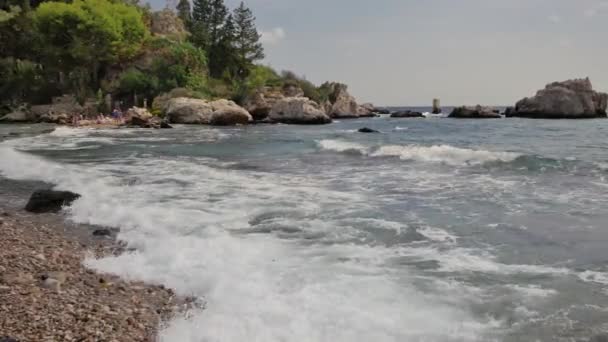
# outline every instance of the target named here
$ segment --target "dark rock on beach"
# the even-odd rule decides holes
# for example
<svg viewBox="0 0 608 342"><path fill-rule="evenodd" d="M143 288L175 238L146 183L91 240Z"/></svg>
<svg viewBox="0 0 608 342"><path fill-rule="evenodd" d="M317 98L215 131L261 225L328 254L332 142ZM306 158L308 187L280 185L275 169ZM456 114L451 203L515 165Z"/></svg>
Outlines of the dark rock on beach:
<svg viewBox="0 0 608 342"><path fill-rule="evenodd" d="M380 133L379 131L366 127L362 128L357 131L360 133Z"/></svg>
<svg viewBox="0 0 608 342"><path fill-rule="evenodd" d="M105 237L110 236L112 235L112 231L108 229L97 229L93 231L92 235L94 236L101 237Z"/></svg>
<svg viewBox="0 0 608 342"><path fill-rule="evenodd" d="M426 117L422 114L424 113L408 110L404 111L399 111L391 114L390 117L393 118L421 118Z"/></svg>
<svg viewBox="0 0 608 342"><path fill-rule="evenodd" d="M38 213L59 212L64 206L68 206L81 196L73 192L65 191L43 190L37 190L31 196L25 208L26 211L34 213Z"/></svg>
<svg viewBox="0 0 608 342"><path fill-rule="evenodd" d="M448 117L453 118L483 119L497 119L502 117L499 113L499 111L494 108L479 105L475 106L463 106L454 108Z"/></svg>
<svg viewBox="0 0 608 342"><path fill-rule="evenodd" d="M549 84L543 89L538 91L535 96L529 98L525 98L516 103L515 110L507 114L510 117L542 118L547 119L582 119L603 117L607 117L608 98L608 94L594 91L590 79L577 79L560 82L556 82Z"/></svg>

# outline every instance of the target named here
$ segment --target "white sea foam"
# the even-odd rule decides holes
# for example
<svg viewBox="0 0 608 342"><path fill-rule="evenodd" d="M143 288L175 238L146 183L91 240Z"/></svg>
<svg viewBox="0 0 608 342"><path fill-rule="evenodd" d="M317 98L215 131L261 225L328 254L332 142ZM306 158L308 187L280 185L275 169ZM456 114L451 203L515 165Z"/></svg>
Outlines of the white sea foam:
<svg viewBox="0 0 608 342"><path fill-rule="evenodd" d="M392 156L398 157L403 160L410 160L424 162L430 162L443 163L456 166L481 164L493 161L503 161L507 162L515 159L520 155L516 153L506 152L495 152L483 150L476 150L463 148L459 148L447 145L425 146L407 146L392 145L388 146L382 146L371 154L373 157Z"/></svg>
<svg viewBox="0 0 608 342"><path fill-rule="evenodd" d="M582 280L586 282L591 282L606 285L608 285L608 273L593 271L587 270L589 271L585 271L578 274L578 277Z"/></svg>
<svg viewBox="0 0 608 342"><path fill-rule="evenodd" d="M56 183L60 188L72 190L82 195L67 212L74 221L121 228L120 238L137 248L137 252L99 260L87 259L87 266L129 278L164 284L174 288L180 293L203 297L206 304L204 312L194 312L192 317L175 319L160 334L160 341L328 341L479 340L480 334L495 323L475 318L462 306L445 305L440 296L449 294L425 294L409 285L407 270L397 276L382 265L396 252L389 248L347 244L301 244L296 240L280 239L271 234L234 234L250 229L250 219L271 210L300 213L281 221L296 227L322 226L307 220L332 208L365 208L369 199L357 194L329 191L317 177L291 177L216 169L205 160L162 160L140 159L86 166L58 164L5 147L0 147L0 172L5 176L18 179L33 179Z"/></svg>
<svg viewBox="0 0 608 342"><path fill-rule="evenodd" d="M373 157L398 157L403 160L423 162L443 163L449 165L457 166L470 165L476 165L494 161L501 161L508 162L516 159L521 154L510 152L498 152L460 148L447 145L424 146L410 145L388 145L382 146L376 149L372 149L361 144L347 141L326 139L318 142L321 149L339 152L355 151Z"/></svg>
<svg viewBox="0 0 608 342"><path fill-rule="evenodd" d="M322 140L318 142L319 145L322 149L327 150L339 152L354 151L359 152L363 154L367 153L368 149L361 144L350 142L343 141L339 140L333 140L325 139L327 140Z"/></svg>

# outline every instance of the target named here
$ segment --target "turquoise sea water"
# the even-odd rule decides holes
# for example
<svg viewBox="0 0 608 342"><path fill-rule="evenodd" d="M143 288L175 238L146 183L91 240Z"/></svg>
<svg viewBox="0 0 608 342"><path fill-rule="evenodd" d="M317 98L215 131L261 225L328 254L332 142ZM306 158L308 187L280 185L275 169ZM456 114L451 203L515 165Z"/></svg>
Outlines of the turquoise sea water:
<svg viewBox="0 0 608 342"><path fill-rule="evenodd" d="M84 195L64 214L74 222L121 228L120 236L138 251L113 258L86 261L90 267L175 288L179 294L199 296L205 308L168 322L161 335L162 341L586 341L608 330L608 197L607 120L561 121L507 119L500 120L398 119L382 118L345 120L324 126L263 125L233 128L179 126L172 130L91 130L60 127L50 134L28 136L41 126L0 125L0 135L9 138L0 144L0 172L6 179L44 181ZM380 130L379 134L356 133L361 126ZM16 183L3 180L3 193Z"/></svg>

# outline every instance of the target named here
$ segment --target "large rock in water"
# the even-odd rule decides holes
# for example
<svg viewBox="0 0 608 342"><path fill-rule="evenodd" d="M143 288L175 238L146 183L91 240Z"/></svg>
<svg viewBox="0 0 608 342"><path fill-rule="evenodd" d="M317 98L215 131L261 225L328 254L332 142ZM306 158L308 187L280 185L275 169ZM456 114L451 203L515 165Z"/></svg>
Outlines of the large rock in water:
<svg viewBox="0 0 608 342"><path fill-rule="evenodd" d="M153 115L145 108L136 107L132 107L126 112L125 117L125 124L128 126L132 126L144 128L171 128L171 126L164 122L159 118Z"/></svg>
<svg viewBox="0 0 608 342"><path fill-rule="evenodd" d="M331 105L326 105L326 110L328 115L333 118L355 118L371 116L375 116L372 111L372 108L359 106L355 98L350 94L349 94L347 85L339 83L332 83L327 86L330 88L329 102Z"/></svg>
<svg viewBox="0 0 608 342"><path fill-rule="evenodd" d="M494 108L485 106L478 105L476 106L463 106L454 108L448 117L453 118L483 119L495 119L503 117L499 113L499 111Z"/></svg>
<svg viewBox="0 0 608 342"><path fill-rule="evenodd" d="M220 125L224 126L228 125L245 124L253 120L251 115L243 108L232 101L226 100L220 100L209 102L205 100L181 97L169 100L166 107L166 115L171 123L192 124L199 124Z"/></svg>
<svg viewBox="0 0 608 342"><path fill-rule="evenodd" d="M273 107L269 115L269 119L275 122L291 124L324 124L331 123L331 118L327 116L317 103L305 97L288 97L277 102Z"/></svg>
<svg viewBox="0 0 608 342"><path fill-rule="evenodd" d="M77 194L67 191L41 190L37 190L31 196L24 210L34 213L38 213L59 212L64 206L68 206L81 196Z"/></svg>
<svg viewBox="0 0 608 342"><path fill-rule="evenodd" d="M515 109L509 114L509 117L545 118L550 119L576 119L606 117L608 104L608 94L594 91L590 79L577 79L560 82L556 82L549 84L543 89L538 91L536 95L532 97L523 99L516 103Z"/></svg>

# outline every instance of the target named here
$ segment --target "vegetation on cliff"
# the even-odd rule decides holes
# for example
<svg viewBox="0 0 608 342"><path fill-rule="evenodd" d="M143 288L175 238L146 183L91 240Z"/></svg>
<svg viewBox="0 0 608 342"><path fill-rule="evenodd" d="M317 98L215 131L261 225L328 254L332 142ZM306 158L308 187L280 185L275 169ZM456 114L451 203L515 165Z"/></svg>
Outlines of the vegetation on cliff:
<svg viewBox="0 0 608 342"><path fill-rule="evenodd" d="M71 93L82 103L87 99L96 98L101 107L108 97L127 105L143 105L145 100L150 106L158 96L170 97L174 94L187 94L192 97L205 98L227 98L243 104L254 92L266 87L281 88L285 86L300 87L306 96L318 102L326 100L329 93L291 72L279 73L269 67L259 64L265 56L253 13L242 3L231 11L222 0L181 0L176 8L153 12L148 5L142 6L135 0L86 0L56 1L34 0L0 0L0 39L3 48L0 52L0 111L13 109L23 104L49 103L54 96Z"/></svg>

